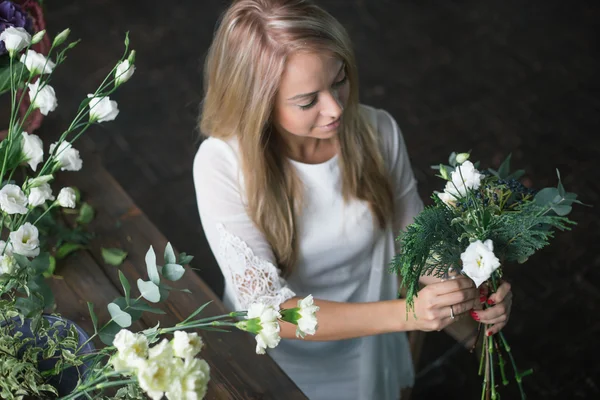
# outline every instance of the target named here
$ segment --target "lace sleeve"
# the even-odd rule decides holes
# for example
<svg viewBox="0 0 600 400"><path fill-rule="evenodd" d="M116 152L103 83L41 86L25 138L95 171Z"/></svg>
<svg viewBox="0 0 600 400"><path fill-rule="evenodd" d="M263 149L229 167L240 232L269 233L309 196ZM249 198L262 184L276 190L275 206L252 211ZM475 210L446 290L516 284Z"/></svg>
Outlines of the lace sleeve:
<svg viewBox="0 0 600 400"><path fill-rule="evenodd" d="M250 304L259 301L278 308L280 304L295 296L294 292L288 287L284 279L280 277L279 270L270 262L256 256L250 247L242 240L225 229L224 224L218 224L217 228L220 237L219 252L224 264L223 272L230 274L230 280L242 309L247 309Z"/></svg>

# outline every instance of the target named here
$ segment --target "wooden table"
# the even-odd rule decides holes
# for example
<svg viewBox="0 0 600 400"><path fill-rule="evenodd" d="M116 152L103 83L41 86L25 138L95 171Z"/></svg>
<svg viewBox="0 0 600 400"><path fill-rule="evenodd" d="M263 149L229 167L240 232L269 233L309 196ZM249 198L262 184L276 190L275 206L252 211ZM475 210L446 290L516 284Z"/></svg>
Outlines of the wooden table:
<svg viewBox="0 0 600 400"><path fill-rule="evenodd" d="M118 269L124 273L132 285L132 296L137 293L137 278L148 280L144 258L150 244L154 247L160 264L167 240L135 204L93 154L83 154L84 168L78 172L58 172L56 186L74 186L80 189L86 201L93 206L96 212L95 220L90 224L90 230L97 235L89 249L72 255L63 261L51 283L56 297L57 311L67 318L76 322L88 332L93 332L93 326L90 320L86 301L93 302L100 322L110 320L106 305L123 294L118 275ZM303 399L307 398L268 355L256 355L254 340L249 334L236 330L229 333L199 331L206 345L199 355L209 363L211 370L211 379L206 399ZM213 302L203 311L202 316L220 315L227 312L222 302L190 268L179 282L168 282L172 287L189 289L193 294L173 291L166 302L159 305L167 314L161 315L147 313L130 328L135 331L155 326L158 321L163 327L172 326L184 319L200 306L209 301ZM100 251L102 247L106 248L115 247L128 251L128 257L119 268L104 264ZM195 249L181 249L191 255ZM166 195L157 188L157 195Z"/></svg>

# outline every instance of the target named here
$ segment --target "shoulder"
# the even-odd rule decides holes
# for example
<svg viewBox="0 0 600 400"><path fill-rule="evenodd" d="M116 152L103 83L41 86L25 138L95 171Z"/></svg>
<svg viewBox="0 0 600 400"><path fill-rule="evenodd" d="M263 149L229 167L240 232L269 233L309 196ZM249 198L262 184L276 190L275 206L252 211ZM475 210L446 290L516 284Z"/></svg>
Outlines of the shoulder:
<svg viewBox="0 0 600 400"><path fill-rule="evenodd" d="M193 163L193 175L196 186L202 186L214 184L218 181L224 183L227 181L237 180L239 176L240 167L238 146L236 138L225 140L209 137L202 142L197 151Z"/></svg>
<svg viewBox="0 0 600 400"><path fill-rule="evenodd" d="M375 130L378 136L381 150L385 160L388 164L393 163L399 152L401 152L405 145L402 133L396 121L388 111L361 104L360 109L366 120Z"/></svg>

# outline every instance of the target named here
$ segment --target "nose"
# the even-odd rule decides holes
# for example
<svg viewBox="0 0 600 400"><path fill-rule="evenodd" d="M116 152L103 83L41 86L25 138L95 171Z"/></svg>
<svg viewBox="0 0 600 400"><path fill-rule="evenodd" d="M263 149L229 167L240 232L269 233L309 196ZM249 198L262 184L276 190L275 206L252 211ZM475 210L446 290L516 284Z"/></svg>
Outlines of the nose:
<svg viewBox="0 0 600 400"><path fill-rule="evenodd" d="M342 114L343 110L343 106L340 100L339 95L337 90L332 90L327 92L323 97L323 107L321 111L322 115L329 118L333 121L337 120Z"/></svg>

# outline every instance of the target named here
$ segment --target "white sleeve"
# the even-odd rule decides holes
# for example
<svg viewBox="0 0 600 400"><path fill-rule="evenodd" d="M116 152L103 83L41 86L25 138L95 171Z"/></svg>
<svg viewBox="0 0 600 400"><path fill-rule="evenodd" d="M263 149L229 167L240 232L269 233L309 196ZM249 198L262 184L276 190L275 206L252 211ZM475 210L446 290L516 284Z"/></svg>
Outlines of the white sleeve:
<svg viewBox="0 0 600 400"><path fill-rule="evenodd" d="M276 307L295 295L280 275L280 271L275 265L275 259L272 249L262 233L248 216L242 188L243 183L241 170L237 156L232 148L223 140L208 138L201 144L194 161L193 172L197 201L202 225L210 247L224 276L226 285L231 288L235 298L229 299L235 306L235 310L247 310L252 302L260 301Z"/></svg>
<svg viewBox="0 0 600 400"><path fill-rule="evenodd" d="M392 180L394 199L394 208L393 231L396 236L413 222L415 216L419 214L423 209L423 203L418 193L417 182L414 176L407 150L402 133L393 117L385 111L379 109L378 116L378 127L384 138L384 155L387 160L388 166ZM400 242L396 242L396 252L399 252L398 246Z"/></svg>

